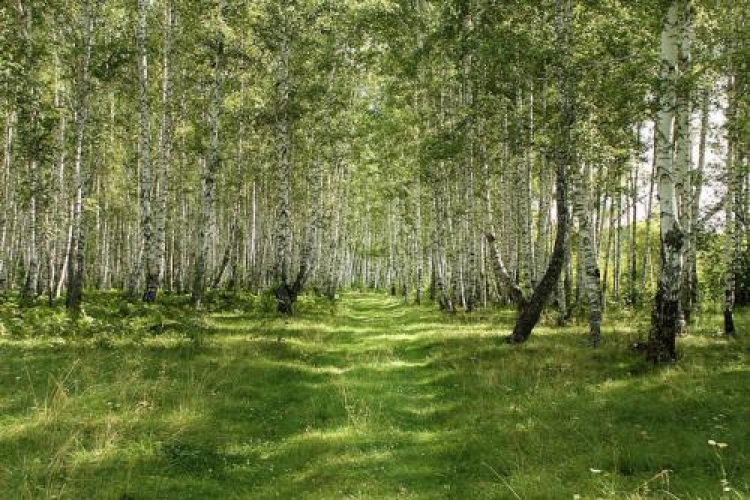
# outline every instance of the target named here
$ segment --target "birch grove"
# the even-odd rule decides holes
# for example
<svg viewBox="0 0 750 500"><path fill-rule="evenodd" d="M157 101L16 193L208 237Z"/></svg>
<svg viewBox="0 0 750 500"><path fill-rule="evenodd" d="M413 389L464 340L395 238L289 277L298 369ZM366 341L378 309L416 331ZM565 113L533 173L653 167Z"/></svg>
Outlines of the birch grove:
<svg viewBox="0 0 750 500"><path fill-rule="evenodd" d="M467 314L497 305L516 308L519 320L508 340L524 343L548 310L560 323L575 326L594 347L604 339L602 324L610 310L653 310L651 327L640 332L653 362L670 362L678 358L677 336L688 333L706 303L722 303L728 335L734 333L733 310L748 300L748 175L747 37L740 3L716 7L706 1L675 0L665 4L555 0L509 3L488 1L387 3L212 0L195 4L156 0L120 4L108 1L49 4L19 0L2 21L15 29L0 41L6 55L0 61L0 201L0 297L19 296L31 308L42 299L55 308L61 295L73 316L85 315L83 292L116 290L150 303L170 295L186 296L199 309L222 293L261 295L282 313L292 314L299 297L314 292L332 299L347 290L375 288L396 295L407 304L432 304L450 314Z"/></svg>

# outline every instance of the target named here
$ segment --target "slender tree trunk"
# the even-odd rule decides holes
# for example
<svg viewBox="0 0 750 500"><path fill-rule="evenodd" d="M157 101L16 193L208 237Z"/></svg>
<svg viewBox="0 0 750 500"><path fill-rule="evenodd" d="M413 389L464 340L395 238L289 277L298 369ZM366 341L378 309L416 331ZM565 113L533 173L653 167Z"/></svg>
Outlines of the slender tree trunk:
<svg viewBox="0 0 750 500"><path fill-rule="evenodd" d="M341 228L343 223L343 217L342 210L335 206L336 200L341 199L346 199L344 169L340 164L338 157L338 153L334 153L334 164L335 168L332 181L333 189L330 190L333 195L339 195L330 200L329 207L329 216L331 220L329 227L330 237L328 254L329 260L326 275L325 294L331 300L335 299L337 290L342 279L340 275L342 266L344 259L341 254L344 241ZM335 215L330 214L335 211Z"/></svg>
<svg viewBox="0 0 750 500"><path fill-rule="evenodd" d="M644 249L644 256L642 262L641 285L641 289L645 291L647 284L647 278L653 274L649 271L651 262L651 224L653 209L653 195L658 164L656 152L658 147L658 136L655 123L654 129L652 169L649 176L649 186L648 197L646 203L645 228Z"/></svg>
<svg viewBox="0 0 750 500"><path fill-rule="evenodd" d="M506 289L508 294L520 311L526 306L527 300L525 293L509 273L499 252L495 244L496 239L492 232L488 232L484 234L488 244L494 273L499 284Z"/></svg>
<svg viewBox="0 0 750 500"><path fill-rule="evenodd" d="M698 221L703 182L703 174L705 167L706 157L707 137L709 125L709 96L708 91L704 91L701 98L701 124L698 151L698 158L696 169L689 178L687 190L688 197L686 203L690 212L691 224L691 229L687 235L687 241L684 253L683 285L683 310L686 323L690 321L692 314L698 303L697 250L697 239Z"/></svg>
<svg viewBox="0 0 750 500"><path fill-rule="evenodd" d="M290 100L289 47L288 33L284 32L282 36L277 71L277 109L276 124L278 160L278 169L279 195L275 241L276 245L276 263L275 268L276 284L275 293L278 311L287 314L291 314L295 299L290 282L291 250L290 202L293 167L291 155L291 137L289 108Z"/></svg>
<svg viewBox="0 0 750 500"><path fill-rule="evenodd" d="M607 240L604 255L604 262L603 283L602 281L604 298L606 299L609 286L610 276L610 263L613 252L612 250L614 238L617 232L616 227L616 221L615 217L616 211L616 203L615 205L614 194L610 200Z"/></svg>
<svg viewBox="0 0 750 500"><path fill-rule="evenodd" d="M725 269L725 282L724 321L724 331L725 335L730 337L735 335L735 329L733 316L733 312L735 301L736 283L736 269L735 240L739 234L735 208L736 189L735 186L733 167L734 153L734 145L730 144L728 148L726 166L728 182L728 191L726 199L726 208L725 217L726 221L725 238L725 253L724 257Z"/></svg>
<svg viewBox="0 0 750 500"><path fill-rule="evenodd" d="M421 183L417 180L415 200L414 199L415 219L414 235L415 254L417 265L416 283L415 292L415 302L418 306L422 303L423 289L423 259L422 236L422 210Z"/></svg>
<svg viewBox="0 0 750 500"><path fill-rule="evenodd" d="M692 136L690 123L691 119L691 93L688 85L682 83L676 90L675 152L675 185L681 229L683 233L683 246L681 250L681 258L690 251L691 234L693 230L692 211L691 201L692 197ZM680 75L689 75L691 71L691 52L692 36L690 23L688 17L690 15L687 11L680 14L682 15L678 45L678 70ZM692 309L689 284L690 270L683 260L680 279L681 279L678 317L679 333L687 333L687 323Z"/></svg>
<svg viewBox="0 0 750 500"><path fill-rule="evenodd" d="M637 208L638 204L638 197L639 163L640 159L637 155L633 164L631 176L630 203L631 214L630 217L630 228L631 232L629 246L629 293L630 297L629 300L631 307L635 308L638 302L637 275L637 242L638 212ZM641 143L641 136L640 132L642 127L639 123L637 135L639 146Z"/></svg>
<svg viewBox="0 0 750 500"><path fill-rule="evenodd" d="M540 277L537 274L537 266L536 262L538 250L534 244L533 229L532 202L533 197L534 133L534 89L533 82L529 85L528 98L528 114L527 123L528 133L527 138L525 167L523 184L524 192L524 204L523 208L524 218L524 226L523 230L524 240L527 247L524 253L524 258L527 259L527 270L530 287L535 287Z"/></svg>
<svg viewBox="0 0 750 500"><path fill-rule="evenodd" d="M724 313L724 334L730 338L736 335L733 315L736 296L736 280L738 251L742 237L737 214L739 213L738 200L739 189L738 182L739 177L737 173L739 165L735 165L736 160L737 136L736 130L737 104L737 98L735 86L735 75L730 75L727 92L728 101L727 118L728 131L727 136L728 140L725 172L727 187L727 194L725 204L725 217L726 221L725 236L725 290Z"/></svg>
<svg viewBox="0 0 750 500"><path fill-rule="evenodd" d="M548 165L546 165L543 158L540 158L539 173L539 209L537 226L536 263L536 269L535 274L537 277L542 276L548 263L549 253L550 228L552 197L552 178L548 173Z"/></svg>
<svg viewBox="0 0 750 500"><path fill-rule="evenodd" d="M533 276L534 272L533 265L533 251L531 229L531 200L532 196L531 175L531 168L528 158L521 157L515 162L517 170L515 174L516 186L513 193L516 209L514 215L516 219L516 233L518 237L517 255L516 264L519 283L525 294L530 294L534 288ZM522 91L518 89L517 105L519 123L524 123L526 118L523 112L523 98ZM522 133L519 129L518 149L521 149L524 141Z"/></svg>
<svg viewBox="0 0 750 500"><path fill-rule="evenodd" d="M39 201L42 193L41 174L40 170L43 151L37 141L45 135L41 114L41 92L38 83L33 77L40 69L33 51L33 43L35 12L32 6L19 0L17 8L19 15L22 19L21 28L21 44L23 48L23 69L31 78L21 91L24 95L17 100L19 115L19 136L22 154L27 166L29 193L28 191L27 222L28 241L23 243L24 265L24 283L20 292L20 302L30 304L36 299L40 269L40 247L39 243L41 231L39 231L40 210Z"/></svg>
<svg viewBox="0 0 750 500"><path fill-rule="evenodd" d="M73 182L74 188L70 256L68 260L68 282L66 298L66 308L74 318L80 315L83 295L85 263L85 236L83 223L84 211L85 189L84 160L84 143L89 111L89 71L92 48L92 33L94 21L90 2L86 1L82 7L83 11L81 19L83 34L82 42L83 44L81 57L77 68L78 78L75 91L76 96L74 117L75 125L75 156L73 172Z"/></svg>
<svg viewBox="0 0 750 500"><path fill-rule="evenodd" d="M214 234L213 228L215 188L216 178L219 168L219 135L220 115L223 97L222 90L224 63L224 43L223 34L220 29L216 34L214 60L214 79L212 87L209 114L210 141L208 155L203 178L202 208L200 220L199 243L195 257L195 269L191 297L191 302L194 308L200 308L206 286L207 277L210 273L209 264L212 264L209 258ZM219 24L223 23L224 0L219 0L217 13Z"/></svg>
<svg viewBox="0 0 750 500"><path fill-rule="evenodd" d="M677 174L673 160L673 130L675 118L675 95L680 19L684 5L680 0L673 0L664 23L661 38L661 87L658 98L659 110L656 130L658 147L656 151L658 190L660 205L661 268L647 348L647 358L655 363L677 360L675 341L679 328L679 299L681 271L681 252L684 242L684 235L679 221L678 201L675 179Z"/></svg>
<svg viewBox="0 0 750 500"><path fill-rule="evenodd" d="M569 311L568 296L566 292L566 270L570 255L569 254L569 245L566 245L565 258L564 257L563 271L558 281L554 292L558 308L557 326L563 326L567 323Z"/></svg>
<svg viewBox="0 0 750 500"><path fill-rule="evenodd" d="M435 238L433 246L434 250L433 265L435 270L436 288L439 293L439 302L441 309L451 313L455 311L452 298L447 286L447 279L445 265L445 243L447 239L447 227L446 204L445 197L447 197L444 181L445 180L441 179L437 182L444 185L439 186L436 190L434 201L436 223L434 232ZM444 174L445 170L441 164L440 172Z"/></svg>
<svg viewBox="0 0 750 500"><path fill-rule="evenodd" d="M52 198L50 214L51 236L48 241L47 252L47 263L49 272L47 276L48 300L50 308L54 305L54 300L59 297L58 276L58 261L63 235L67 234L69 225L63 215L67 213L65 199L66 190L65 181L65 166L66 158L65 151L67 122L65 113L61 113L59 122L57 139L58 155L55 159L55 170L51 180L56 181L57 187L56 191ZM55 55L55 82L54 103L56 107L61 105L61 87L58 77L60 72L58 55Z"/></svg>
<svg viewBox="0 0 750 500"><path fill-rule="evenodd" d="M151 162L150 139L150 108L148 94L149 79L148 70L148 50L146 45L148 8L150 4L150 0L139 0L137 34L140 118L140 131L139 144L141 173L139 194L141 214L141 226L143 242L145 279L145 291L142 297L144 302L155 302L159 284L158 257L154 244L154 228L152 212L153 175Z"/></svg>
<svg viewBox="0 0 750 500"><path fill-rule="evenodd" d="M240 217L239 206L236 206L233 212L228 233L228 238L221 259L211 280L211 289L218 289L220 286L223 278L235 252L236 243L240 236L240 231L238 223Z"/></svg>
<svg viewBox="0 0 750 500"><path fill-rule="evenodd" d="M147 276L146 293L153 291L153 296L144 297L144 299L151 300L155 299L157 289L161 286L165 276L166 252L166 227L169 180L169 167L172 157L172 120L171 103L172 89L170 59L172 55L171 44L171 34L173 21L172 14L172 0L165 0L164 11L162 77L162 113L159 137L159 162L156 180L156 188L153 238L154 242L153 249L154 254L152 271Z"/></svg>
<svg viewBox="0 0 750 500"><path fill-rule="evenodd" d="M2 195L2 202L0 210L0 299L3 298L8 287L8 233L9 219L11 200L11 169L15 124L15 113L12 109L8 114L6 121L3 148L3 157L2 172L0 176L0 180L3 186L0 190L0 195Z"/></svg>
<svg viewBox="0 0 750 500"><path fill-rule="evenodd" d="M292 305L303 289L310 277L315 267L317 257L315 253L315 240L320 226L321 198L322 185L321 166L320 162L314 161L311 166L309 178L311 210L310 219L305 229L305 234L302 247L300 253L300 262L298 271L295 279L291 287L291 291L293 296Z"/></svg>
<svg viewBox="0 0 750 500"><path fill-rule="evenodd" d="M622 254L622 216L623 212L622 207L622 201L623 197L622 188L622 179L618 165L618 170L616 192L616 202L614 206L615 216L614 248L613 257L613 287L612 291L614 296L615 301L619 303L620 297L621 268Z"/></svg>
<svg viewBox="0 0 750 500"><path fill-rule="evenodd" d="M567 198L566 175L565 171L569 164L570 157L565 153L559 153L560 158L557 159L556 172L556 198L558 210L557 231L555 242L548 267L543 277L520 312L512 333L508 341L514 343L521 343L527 340L540 317L542 310L560 277L565 261L565 248L567 241L568 217L566 202Z"/></svg>
<svg viewBox="0 0 750 500"><path fill-rule="evenodd" d="M508 338L509 343L522 343L528 339L537 323L543 308L559 279L564 266L567 241L569 220L567 196L567 170L573 166L576 155L573 140L573 130L575 123L575 85L572 76L564 65L560 64L556 69L560 94L560 119L557 149L555 157L556 185L557 229L554 245L547 270L526 303L521 309L512 333ZM561 59L567 59L570 55L570 27L571 5L563 6L563 0L556 0L556 33Z"/></svg>
<svg viewBox="0 0 750 500"><path fill-rule="evenodd" d="M21 301L25 303L32 303L37 297L37 292L40 266L38 240L38 222L37 199L36 193L40 191L38 164L36 159L32 159L29 163L29 168L30 182L32 187L29 202L28 223L29 241L27 247L28 257L26 267L26 275L20 295Z"/></svg>
<svg viewBox="0 0 750 500"><path fill-rule="evenodd" d="M573 196L573 210L578 221L579 232L578 236L583 260L583 281L589 307L589 341L592 346L596 346L600 343L601 331L602 309L601 303L602 295L597 257L594 247L594 229L591 224L588 210L590 205L588 198L588 188L579 168L575 168L573 182L574 191Z"/></svg>

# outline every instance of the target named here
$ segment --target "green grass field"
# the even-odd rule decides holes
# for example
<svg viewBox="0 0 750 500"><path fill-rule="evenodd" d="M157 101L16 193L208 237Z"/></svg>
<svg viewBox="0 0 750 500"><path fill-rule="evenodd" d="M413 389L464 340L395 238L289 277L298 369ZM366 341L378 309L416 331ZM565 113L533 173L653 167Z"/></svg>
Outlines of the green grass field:
<svg viewBox="0 0 750 500"><path fill-rule="evenodd" d="M513 312L493 311L447 317L429 307L405 306L383 295L348 293L336 306L304 297L298 316L286 321L252 307L230 313L213 313L200 320L181 317L180 309L160 313L158 327L144 323L137 334L128 331L133 318L89 335L67 335L63 319L57 335L18 335L8 326L0 338L0 498L9 499L398 499L750 498L750 351L748 314L738 315L739 340L729 342L719 337L720 318L706 315L680 343L682 358L677 365L654 369L628 350L628 342L648 326L645 318L622 315L606 324L602 348L587 348L583 325L552 329L541 325L526 346L508 346L501 339L512 327Z"/></svg>

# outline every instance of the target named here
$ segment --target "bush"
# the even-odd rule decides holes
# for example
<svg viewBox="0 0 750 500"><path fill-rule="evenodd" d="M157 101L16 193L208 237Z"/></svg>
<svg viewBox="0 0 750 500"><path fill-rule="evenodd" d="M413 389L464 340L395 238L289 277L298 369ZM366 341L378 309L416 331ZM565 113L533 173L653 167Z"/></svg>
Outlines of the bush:
<svg viewBox="0 0 750 500"><path fill-rule="evenodd" d="M721 235L703 235L699 238L698 257L698 273L699 293L703 302L721 302L724 297L725 278L724 251L724 246L725 238Z"/></svg>

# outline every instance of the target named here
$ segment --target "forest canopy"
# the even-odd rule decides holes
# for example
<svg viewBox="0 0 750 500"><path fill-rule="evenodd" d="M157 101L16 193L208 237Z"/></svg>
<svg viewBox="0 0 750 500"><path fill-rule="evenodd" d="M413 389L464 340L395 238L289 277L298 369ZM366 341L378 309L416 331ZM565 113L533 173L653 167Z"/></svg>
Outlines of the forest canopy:
<svg viewBox="0 0 750 500"><path fill-rule="evenodd" d="M750 498L750 324L750 0L1 0L0 16L0 497L24 499L500 499Z"/></svg>
<svg viewBox="0 0 750 500"><path fill-rule="evenodd" d="M365 287L389 290L413 301L434 300L447 312L514 303L520 314L510 341L524 342L546 305L554 304L563 323L576 311L588 311L592 344L598 343L602 312L607 304L635 307L655 302L649 356L656 361L675 358L674 338L701 304L722 302L730 334L734 303L749 301L748 69L750 38L747 1L540 1L314 0L258 1L86 0L81 2L21 0L1 7L0 109L3 151L0 173L0 290L17 292L22 303L65 296L70 314L79 315L85 290L117 290L153 303L159 292L187 294L198 308L207 290L218 289L273 293L280 312L291 313L297 297L307 289L333 298L340 288Z"/></svg>

